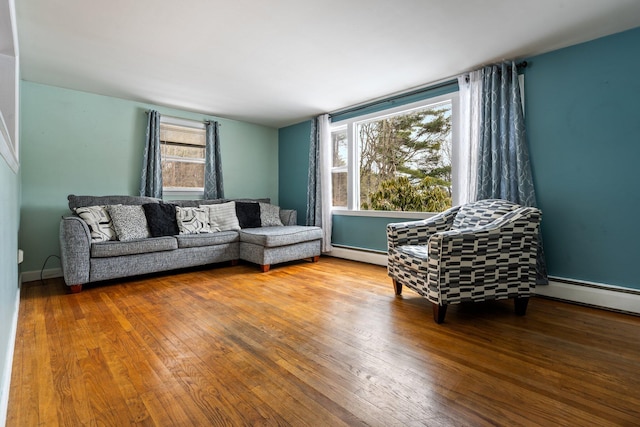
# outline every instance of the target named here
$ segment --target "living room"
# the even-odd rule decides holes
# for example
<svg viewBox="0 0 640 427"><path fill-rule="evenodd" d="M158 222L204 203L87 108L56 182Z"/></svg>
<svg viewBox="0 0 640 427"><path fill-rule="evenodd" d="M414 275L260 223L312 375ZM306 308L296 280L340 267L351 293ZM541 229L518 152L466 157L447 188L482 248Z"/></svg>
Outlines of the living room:
<svg viewBox="0 0 640 427"><path fill-rule="evenodd" d="M29 28L49 28L33 10L38 6L2 1L14 22L0 21L3 36L8 33L16 45L7 51L2 45L3 67L17 69L9 87L4 82L3 94L15 89L16 99L1 105L14 152L6 155L15 161L0 161L0 271L0 367L2 374L2 403L6 409L20 300L20 283L61 277L61 268L54 255L59 255L58 227L61 216L68 214L67 195L138 195L147 110L156 108L161 114L199 121L216 120L220 123L225 192L228 197L268 198L283 207L298 210L298 223L305 223L311 119L318 114L338 111L413 88L455 79L456 75L502 59L524 61L524 99L527 133L538 204L544 215L542 230L551 284L536 288L537 293L566 301L640 315L640 284L634 270L640 251L640 230L628 224L640 207L637 161L640 157L640 109L636 100L640 84L633 74L640 64L636 49L640 45L637 6L623 0L610 3L579 23L568 20L567 27L535 37L537 45L497 51L462 68L426 77L421 81L325 108L307 99L283 104L284 118L243 118L236 112L243 98L251 98L250 74L239 76L237 99L223 98L229 107L199 107L190 103L190 92L171 94L166 102L153 102L131 93L102 93L72 86L84 68L81 58L74 57L75 70L53 84L38 69L37 44L47 34L22 34ZM333 216L332 242L338 257L379 264L386 258L386 223L406 219L389 215L366 216L337 212ZM300 55L300 61L313 57L300 45L278 59L286 69L286 56ZM271 89L274 99L287 85L280 80ZM118 57L105 51L105 70ZM115 67L110 71L116 80L128 71ZM211 71L213 80L229 78L223 71ZM263 107L266 112L279 109L277 100ZM180 92L180 85L173 80L164 86ZM94 40L95 46L109 45L106 40ZM230 53L229 61L246 59ZM17 265L18 248L25 258ZM247 72L261 73L258 67Z"/></svg>

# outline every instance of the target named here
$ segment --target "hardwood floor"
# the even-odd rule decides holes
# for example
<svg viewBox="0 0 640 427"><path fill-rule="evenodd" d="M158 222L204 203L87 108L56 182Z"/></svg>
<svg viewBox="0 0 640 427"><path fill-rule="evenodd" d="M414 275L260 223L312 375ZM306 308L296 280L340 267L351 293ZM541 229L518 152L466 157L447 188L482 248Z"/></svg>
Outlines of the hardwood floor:
<svg viewBox="0 0 640 427"><path fill-rule="evenodd" d="M533 297L525 317L514 316L512 301L450 306L444 324L434 324L430 302L407 290L398 298L383 267L324 257L318 263L300 262L274 266L268 273L260 273L256 265L223 266L87 286L80 294L69 294L61 279L23 284L7 421L7 426L152 425L164 426L253 425L337 426L344 425L396 426L503 425L583 426L640 425L640 318Z"/></svg>

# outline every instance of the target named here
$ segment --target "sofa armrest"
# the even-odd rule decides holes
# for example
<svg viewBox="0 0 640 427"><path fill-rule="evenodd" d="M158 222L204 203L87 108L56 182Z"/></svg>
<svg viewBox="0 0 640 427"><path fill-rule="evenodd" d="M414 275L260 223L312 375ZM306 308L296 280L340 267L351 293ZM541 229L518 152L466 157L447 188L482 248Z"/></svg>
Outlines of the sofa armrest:
<svg viewBox="0 0 640 427"><path fill-rule="evenodd" d="M281 222L286 226L297 225L297 212L296 210L288 209L281 209L279 213L280 215Z"/></svg>
<svg viewBox="0 0 640 427"><path fill-rule="evenodd" d="M59 236L62 268L65 282L69 286L83 284L89 282L90 262L91 237L89 228L85 221L75 215L61 218Z"/></svg>

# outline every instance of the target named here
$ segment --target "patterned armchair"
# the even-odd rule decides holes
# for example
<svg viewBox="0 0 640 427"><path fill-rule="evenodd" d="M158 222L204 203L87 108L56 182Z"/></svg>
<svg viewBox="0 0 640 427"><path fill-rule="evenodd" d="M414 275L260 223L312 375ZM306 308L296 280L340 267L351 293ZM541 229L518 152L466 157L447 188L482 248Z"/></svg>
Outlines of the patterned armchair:
<svg viewBox="0 0 640 427"><path fill-rule="evenodd" d="M521 206L507 201L491 199L454 207L426 220L387 224L388 254L388 274L392 278L396 295L401 295L402 285L406 286L432 302L435 323L441 324L444 320L448 305L463 302L514 298L516 315L525 315L529 297L533 293L536 281L536 260L538 235L541 213L537 208Z"/></svg>

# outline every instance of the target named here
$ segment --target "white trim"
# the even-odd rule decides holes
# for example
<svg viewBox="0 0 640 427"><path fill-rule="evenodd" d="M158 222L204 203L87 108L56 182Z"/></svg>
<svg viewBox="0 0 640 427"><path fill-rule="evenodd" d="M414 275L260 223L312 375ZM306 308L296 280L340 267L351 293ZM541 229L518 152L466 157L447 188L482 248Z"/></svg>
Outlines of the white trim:
<svg viewBox="0 0 640 427"><path fill-rule="evenodd" d="M54 268L50 269L46 269L41 271L40 270L23 272L21 275L21 283L33 281L39 281L41 278L41 272L42 274L42 279L47 279L54 278L63 277L63 273L61 268Z"/></svg>
<svg viewBox="0 0 640 427"><path fill-rule="evenodd" d="M15 148L10 137L8 129L6 125L2 111L0 111L0 154L5 160L8 165L14 173L18 173L19 165L17 155Z"/></svg>
<svg viewBox="0 0 640 427"><path fill-rule="evenodd" d="M383 253L372 252L367 250L354 248L339 247L333 246L332 251L322 254L324 255L356 261L363 262L376 265L387 266L387 255Z"/></svg>
<svg viewBox="0 0 640 427"><path fill-rule="evenodd" d="M630 313L640 314L640 291L632 289L611 285L582 281L551 277L549 285L542 285L536 286L536 294L575 303Z"/></svg>
<svg viewBox="0 0 640 427"><path fill-rule="evenodd" d="M15 305L11 328L9 341L5 358L6 362L3 374L3 380L0 386L0 427L5 427L8 413L8 405L14 353L17 334L17 329L19 314L21 287L19 286L16 295Z"/></svg>

